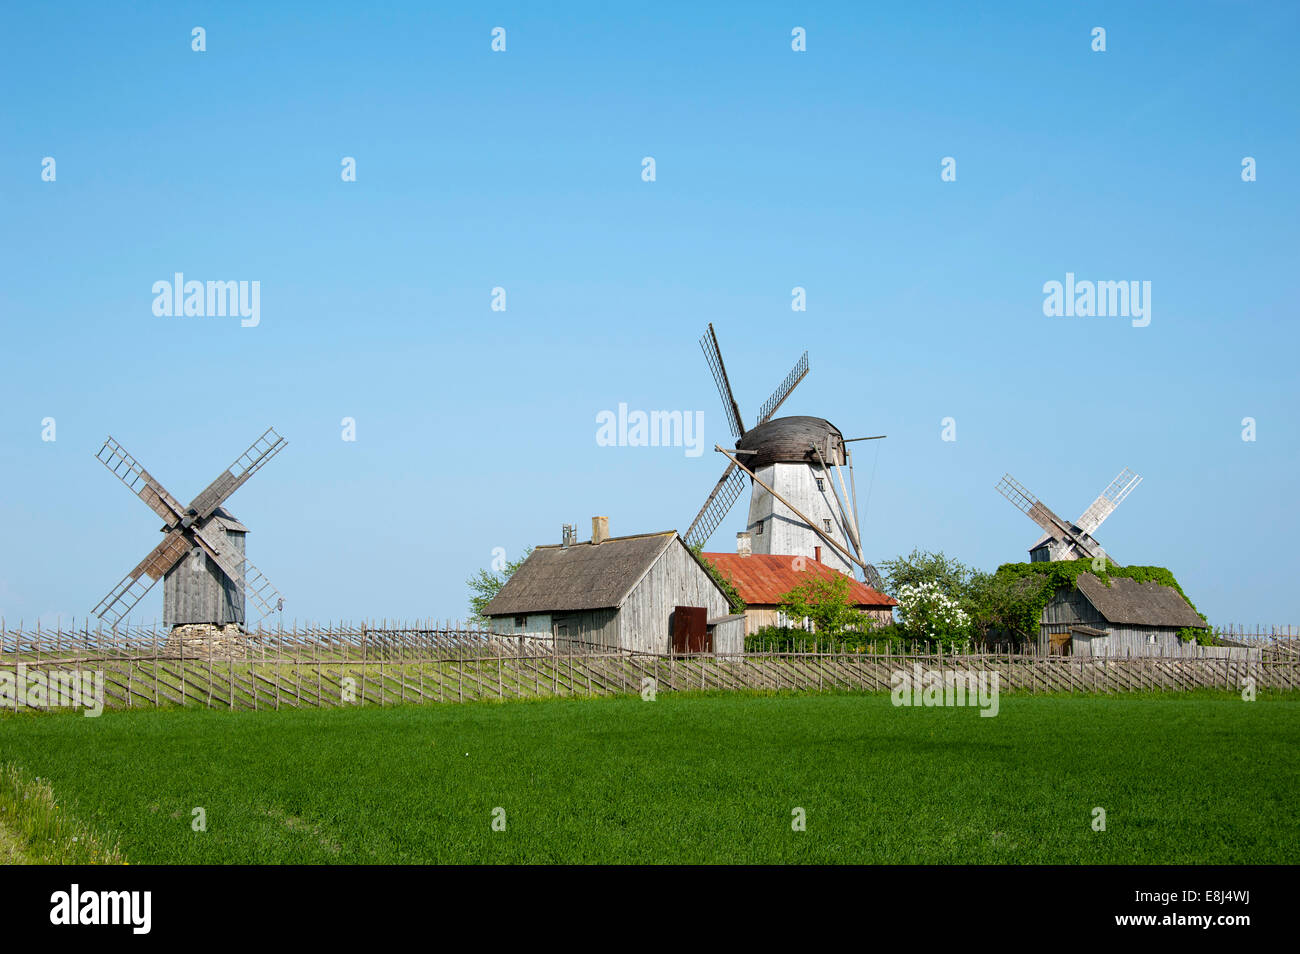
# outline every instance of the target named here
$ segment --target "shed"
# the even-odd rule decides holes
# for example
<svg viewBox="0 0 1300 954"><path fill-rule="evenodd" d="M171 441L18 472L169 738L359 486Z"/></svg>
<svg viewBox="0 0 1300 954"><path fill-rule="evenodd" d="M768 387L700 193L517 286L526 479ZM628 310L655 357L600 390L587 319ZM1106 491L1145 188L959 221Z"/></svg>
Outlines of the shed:
<svg viewBox="0 0 1300 954"><path fill-rule="evenodd" d="M1109 586L1094 574L1084 573L1078 577L1076 586L1060 589L1044 607L1040 623L1039 648L1045 652L1099 656L1182 655L1187 646L1178 636L1179 630L1188 628L1207 629L1207 624L1174 587L1151 582L1140 583L1128 577L1111 577Z"/></svg>
<svg viewBox="0 0 1300 954"><path fill-rule="evenodd" d="M815 559L799 556L739 552L735 553L703 553L734 586L745 603L746 636L768 625L802 627L803 621L788 621L779 608L784 594L805 583L813 576L826 578L840 576L850 581L849 594L852 604L882 626L893 622L893 608L898 601Z"/></svg>
<svg viewBox="0 0 1300 954"><path fill-rule="evenodd" d="M692 647L728 654L743 652L743 631L734 617L727 597L705 566L674 531L609 538L604 517L593 520L593 538L589 542L537 546L483 610L494 633L551 640L557 649L617 648L652 653L668 653L672 649L674 626L688 625L703 627L703 642L692 640Z"/></svg>

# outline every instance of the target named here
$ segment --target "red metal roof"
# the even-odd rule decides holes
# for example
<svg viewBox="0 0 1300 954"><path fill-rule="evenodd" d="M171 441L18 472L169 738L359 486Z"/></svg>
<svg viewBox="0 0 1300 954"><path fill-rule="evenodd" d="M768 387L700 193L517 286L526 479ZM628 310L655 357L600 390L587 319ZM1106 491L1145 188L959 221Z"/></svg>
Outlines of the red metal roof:
<svg viewBox="0 0 1300 954"><path fill-rule="evenodd" d="M858 607L891 607L897 605L896 600L812 558L785 555L755 554L743 556L733 553L706 553L702 554L730 578L744 601L750 606L775 605L780 604L782 595L806 582L810 573L823 577L835 575L844 576L851 581L850 598Z"/></svg>

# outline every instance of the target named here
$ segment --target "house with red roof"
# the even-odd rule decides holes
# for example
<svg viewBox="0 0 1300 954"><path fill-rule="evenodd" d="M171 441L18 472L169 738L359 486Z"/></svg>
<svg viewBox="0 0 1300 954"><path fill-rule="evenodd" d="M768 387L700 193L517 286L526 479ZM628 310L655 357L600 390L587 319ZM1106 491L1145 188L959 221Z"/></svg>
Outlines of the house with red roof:
<svg viewBox="0 0 1300 954"><path fill-rule="evenodd" d="M737 553L707 552L700 554L715 565L732 583L746 604L746 636L766 626L801 626L803 621L785 620L780 608L783 595L809 581L810 575L827 578L841 575L850 581L850 597L854 605L882 625L893 622L892 610L897 601L815 558L790 555L749 553L742 538Z"/></svg>

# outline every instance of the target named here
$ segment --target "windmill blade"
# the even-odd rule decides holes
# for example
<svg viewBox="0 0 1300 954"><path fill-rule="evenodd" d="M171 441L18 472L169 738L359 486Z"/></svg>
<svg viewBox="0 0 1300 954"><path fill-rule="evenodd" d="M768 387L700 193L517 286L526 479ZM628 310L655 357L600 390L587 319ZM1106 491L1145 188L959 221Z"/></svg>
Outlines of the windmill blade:
<svg viewBox="0 0 1300 954"><path fill-rule="evenodd" d="M867 564L865 568L864 573L868 586L880 593L884 593L884 582L882 577L877 568L872 564Z"/></svg>
<svg viewBox="0 0 1300 954"><path fill-rule="evenodd" d="M185 508L116 441L110 435L95 457L170 526L185 518Z"/></svg>
<svg viewBox="0 0 1300 954"><path fill-rule="evenodd" d="M745 474L734 463L730 463L710 494L685 535L685 541L689 546L703 545L726 516L744 490L745 484Z"/></svg>
<svg viewBox="0 0 1300 954"><path fill-rule="evenodd" d="M1050 538L1066 542L1075 558L1103 556L1104 552L1098 544L1085 534L1079 532L1051 510L1008 474L1004 474L995 489L1043 529Z"/></svg>
<svg viewBox="0 0 1300 954"><path fill-rule="evenodd" d="M1077 526L1084 532L1091 535L1133 490L1142 481L1142 477L1125 468L1084 512L1077 521Z"/></svg>
<svg viewBox="0 0 1300 954"><path fill-rule="evenodd" d="M808 353L805 351L792 369L778 387L762 406L759 413L759 424L765 423L770 419L789 396L794 389L809 372L809 366Z"/></svg>
<svg viewBox="0 0 1300 954"><path fill-rule="evenodd" d="M237 458L235 462L194 499L189 509L198 520L206 519L258 470L285 447L288 442L269 427L252 445Z"/></svg>
<svg viewBox="0 0 1300 954"><path fill-rule="evenodd" d="M245 558L231 554L225 550L224 540L212 533L208 526L195 528L194 534L200 545L221 571L255 606L260 613L259 619L275 612L275 605L281 595L265 576Z"/></svg>
<svg viewBox="0 0 1300 954"><path fill-rule="evenodd" d="M92 613L113 627L131 611L156 582L191 551L192 545L187 536L179 530L170 530L160 544L135 567L95 608Z"/></svg>
<svg viewBox="0 0 1300 954"><path fill-rule="evenodd" d="M728 425L733 436L738 438L744 435L745 430L737 402L734 398L713 327L710 322L707 332L699 341L721 396Z"/></svg>

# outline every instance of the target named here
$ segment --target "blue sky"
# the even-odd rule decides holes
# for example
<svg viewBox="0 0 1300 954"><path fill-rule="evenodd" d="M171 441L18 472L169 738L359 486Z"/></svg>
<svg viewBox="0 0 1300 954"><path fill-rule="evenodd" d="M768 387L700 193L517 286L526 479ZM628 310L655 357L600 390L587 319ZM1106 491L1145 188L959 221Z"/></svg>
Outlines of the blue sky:
<svg viewBox="0 0 1300 954"><path fill-rule="evenodd" d="M1295 388L1300 9L1291 4L747 4L702 11L694 4L484 4L457 11L422 4L144 4L6 8L0 42L0 210L0 315L0 612L10 620L82 616L158 541L158 521L92 458L109 432L186 501L270 424L291 444L229 502L250 529L249 556L284 594L288 619L457 618L466 612L465 579L503 547L509 556L603 513L615 534L686 528L723 466L718 454L687 457L682 448L598 447L595 415L614 408L704 410L706 445L730 440L696 339L712 320L747 421L805 348L813 370L782 411L829 417L848 435L888 433L856 457L867 554L876 561L922 546L985 568L1022 558L1038 531L992 489L1005 470L1071 519L1126 465L1146 479L1097 535L1120 562L1169 566L1212 622L1296 623L1297 435ZM1043 284L1070 272L1082 279L1151 281L1152 321L1043 316ZM180 270L190 279L260 281L261 320L155 317L151 287ZM737 505L710 545L731 550L746 509ZM134 615L161 615L160 585ZM357 182L340 181L342 157L356 158ZM791 311L792 287L807 288L807 312ZM807 52L791 51L793 27L806 28ZM1258 181L1241 181L1244 156L1256 158ZM506 28L506 52L489 49L494 26ZM944 156L956 158L956 182L939 179ZM493 287L506 288L507 311L490 310ZM657 181L642 181L642 157L655 157ZM191 50L192 27L206 29L206 52ZM1106 52L1091 50L1093 27L1106 28ZM940 440L943 418L955 418L957 441ZM1256 419L1257 440L1242 441L1242 418ZM356 441L341 440L343 417L356 419ZM56 181L41 180L45 156L56 159ZM55 418L57 440L42 441L44 418Z"/></svg>

